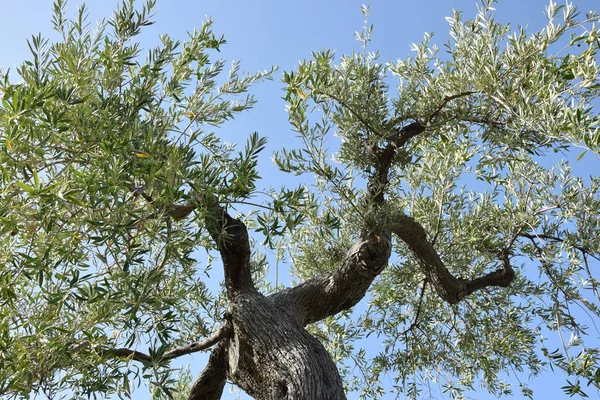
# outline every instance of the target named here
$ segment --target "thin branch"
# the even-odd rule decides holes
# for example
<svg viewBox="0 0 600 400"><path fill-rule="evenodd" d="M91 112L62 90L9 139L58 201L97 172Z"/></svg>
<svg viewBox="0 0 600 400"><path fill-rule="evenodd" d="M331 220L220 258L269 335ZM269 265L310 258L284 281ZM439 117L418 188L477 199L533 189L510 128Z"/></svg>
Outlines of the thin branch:
<svg viewBox="0 0 600 400"><path fill-rule="evenodd" d="M148 363L152 363L152 357L144 353L126 348L117 348L119 349L110 350L106 352L113 355L116 357L129 357L136 361Z"/></svg>
<svg viewBox="0 0 600 400"><path fill-rule="evenodd" d="M530 239L540 239L551 240L556 242L565 243L566 239L551 235L545 234L536 234L538 233L531 234L525 233L521 233L518 235ZM587 255L599 261L600 261L600 256L596 255L586 248L582 246L578 245L573 245L573 248L581 252L582 254Z"/></svg>
<svg viewBox="0 0 600 400"><path fill-rule="evenodd" d="M170 360L185 355L190 354L204 350L211 347L223 339L230 336L232 331L231 323L226 322L221 328L212 335L205 339L201 341L195 342L188 345L178 347L170 350L165 353L164 358Z"/></svg>
<svg viewBox="0 0 600 400"><path fill-rule="evenodd" d="M443 99L441 103L438 107L426 120L430 121L438 115L448 102L449 102L455 99L467 96L478 93L480 93L476 91L465 91L454 95L448 96L447 96Z"/></svg>
<svg viewBox="0 0 600 400"><path fill-rule="evenodd" d="M239 200L240 201L230 201L227 203L232 204L238 204L247 205L263 209L270 211L274 211L274 209L275 208L264 205L252 202L247 201L243 201Z"/></svg>
<svg viewBox="0 0 600 400"><path fill-rule="evenodd" d="M198 208L199 204L195 203L188 203L181 205L174 204L164 207L164 213L174 219L182 219L188 217L192 212ZM142 196L149 204L153 205L155 201L151 196L146 193L147 187L143 185L139 187L135 187L135 185L131 184L128 187L134 197ZM156 218L161 213L155 212L135 222L134 226L139 226L147 220Z"/></svg>
<svg viewBox="0 0 600 400"><path fill-rule="evenodd" d="M562 287L557 281L549 267L545 257L542 249L536 241L534 237L529 237L525 236L530 240L536 251L538 255L538 259L540 262L542 267L548 276L548 277L553 285L563 292L565 298L569 298L569 296Z"/></svg>
<svg viewBox="0 0 600 400"><path fill-rule="evenodd" d="M590 279L591 285L592 283L592 288L598 300L600 300L600 295L598 291L597 286L598 286L596 281L593 277L591 271L590 271L586 253L582 253L584 254L582 256L585 269Z"/></svg>
<svg viewBox="0 0 600 400"><path fill-rule="evenodd" d="M182 356L205 350L213 346L225 338L231 336L231 324L227 321L220 329L206 339L183 346L177 347L165 352L161 358L162 361L170 360ZM126 348L117 348L119 349L109 350L106 352L117 357L129 357L136 361L150 363L153 361L152 357L149 355L139 351ZM78 351L82 349L77 349Z"/></svg>
<svg viewBox="0 0 600 400"><path fill-rule="evenodd" d="M414 320L408 328L404 330L404 331L400 334L405 335L413 329L418 326L419 322L419 319L421 312L424 296L428 281L427 277L426 279L423 280L423 283L420 294L417 309Z"/></svg>
<svg viewBox="0 0 600 400"><path fill-rule="evenodd" d="M363 118L363 116L352 108L351 106L338 96L333 94L324 92L320 93L317 92L317 94L321 94L331 98L340 104L344 108L348 110L354 117L360 121L364 128L378 135L378 136L382 136L377 130L373 128L373 127L367 119Z"/></svg>
<svg viewBox="0 0 600 400"><path fill-rule="evenodd" d="M436 225L435 233L431 242L433 246L436 242L441 230L441 225L443 210L446 194L448 187L447 185L444 185L441 196L440 201L437 218Z"/></svg>
<svg viewBox="0 0 600 400"><path fill-rule="evenodd" d="M473 123L489 125L493 125L497 127L503 127L507 124L504 122L495 120L487 118L483 118L464 116L466 117L460 117L460 121L469 122Z"/></svg>

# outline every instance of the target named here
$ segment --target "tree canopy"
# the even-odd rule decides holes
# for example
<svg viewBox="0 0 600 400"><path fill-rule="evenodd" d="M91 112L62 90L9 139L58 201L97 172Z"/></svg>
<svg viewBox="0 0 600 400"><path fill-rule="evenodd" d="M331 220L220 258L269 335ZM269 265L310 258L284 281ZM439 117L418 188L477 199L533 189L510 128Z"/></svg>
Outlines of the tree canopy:
<svg viewBox="0 0 600 400"><path fill-rule="evenodd" d="M0 395L15 399L41 393L50 398L114 395L129 398L142 381L149 383L155 398L219 399L226 378L256 398L343 398L342 392L357 392L367 399L394 393L417 399L435 383L454 399L480 385L493 394L533 395L526 383L528 374L558 367L570 375L564 392L581 395L600 386L600 346L595 325L600 315L600 297L596 270L600 265L600 179L594 171L579 177L570 164L600 155L600 117L598 113L600 32L598 13L580 14L573 5L548 4L548 25L534 33L494 20L494 1L482 1L474 18L465 19L459 10L447 18L451 40L439 51L430 34L412 48L411 57L384 63L369 45L372 30L366 6L357 51L342 56L323 49L282 75L292 136L298 139L272 157L276 167L290 175L286 185L261 179L258 158L268 139L252 132L242 144L226 143L217 128L256 104L249 87L276 74L275 68L249 75L217 58L225 39L214 32L209 18L182 43L162 34L159 46L145 51L136 38L151 22L155 1L124 1L109 19L91 27L85 5L73 16L67 15L64 0L54 2L53 26L60 38L53 42L38 34L28 41L32 56L13 74L3 70L0 85ZM173 359L199 351L212 351L206 368L194 384L173 365ZM266 275L280 262L289 264L293 282L268 282ZM208 276L218 267L225 277L219 290L207 287ZM379 354L362 348L366 339L382 343ZM522 382L517 389L505 379L513 375Z"/></svg>

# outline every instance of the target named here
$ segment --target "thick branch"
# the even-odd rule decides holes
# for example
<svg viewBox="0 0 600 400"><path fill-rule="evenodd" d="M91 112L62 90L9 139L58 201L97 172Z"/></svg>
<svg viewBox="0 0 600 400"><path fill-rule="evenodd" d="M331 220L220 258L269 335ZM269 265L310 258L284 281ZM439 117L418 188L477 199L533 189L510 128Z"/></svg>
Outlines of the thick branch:
<svg viewBox="0 0 600 400"><path fill-rule="evenodd" d="M185 355L208 349L225 338L230 336L231 332L231 323L227 322L215 333L204 340L192 343L188 345L177 347L166 352L162 355L161 360L170 360ZM151 363L153 358L149 355L138 351L125 348L113 349L107 352L117 357L130 357L135 361Z"/></svg>
<svg viewBox="0 0 600 400"><path fill-rule="evenodd" d="M508 248L499 255L503 267L484 276L471 280L466 280L454 277L449 271L437 253L432 244L428 241L425 229L416 221L412 218L403 214L396 215L391 226L392 232L405 242L420 261L424 274L433 285L438 295L451 304L456 304L470 294L483 288L493 286L508 287L515 275L508 258Z"/></svg>
<svg viewBox="0 0 600 400"><path fill-rule="evenodd" d="M188 400L220 400L226 383L228 363L227 360L227 351L228 344L225 342L221 342L213 350L210 356L206 367L194 383L191 389Z"/></svg>
<svg viewBox="0 0 600 400"><path fill-rule="evenodd" d="M239 292L248 291L255 291L251 273L250 262L251 251L249 241L248 233L245 225L239 220L232 217L213 199L212 203L208 209L209 211L205 217L205 225L209 233L215 242L220 253L223 263L226 289L230 300L234 298Z"/></svg>
<svg viewBox="0 0 600 400"><path fill-rule="evenodd" d="M388 234L383 227L380 232L363 232L360 239L349 251L339 267L331 273L313 278L293 288L284 290L272 296L273 300L288 307L296 307L299 312L302 324L306 325L320 320L350 308L361 300L373 281L381 272L387 264L390 254L391 247ZM397 137L384 148L377 147L372 150L375 157L374 174L369 178L367 186L367 194L364 200L365 207L378 207L384 203L384 191L388 184L389 171L397 149L401 147L412 138L423 132L425 128L418 120L399 129Z"/></svg>
<svg viewBox="0 0 600 400"><path fill-rule="evenodd" d="M362 239L351 248L338 269L331 273L311 279L293 288L284 290L273 295L272 299L281 305L298 308L303 325L321 320L351 307L362 299L374 279L385 267L390 256L389 227L380 227L380 231L375 230L361 235ZM411 249L420 259L427 277L441 297L452 304L456 303L474 291L489 286L507 286L512 280L514 273L508 261L508 254L504 255L502 269L471 281L467 281L453 277L443 263L433 247L427 240L423 227L411 218L403 215L397 217L392 229ZM368 181L364 205L368 208L382 206L385 202L384 193L389 183L389 172L398 149L402 148L408 141L424 132L427 125L419 119L397 130L397 135L389 139L385 147L376 146L371 149L374 159L374 172ZM438 115L449 101L475 93L470 91L446 97L438 107L427 119L427 122ZM353 114L367 130L373 130L370 122L338 98L330 96ZM397 123L392 121L392 126Z"/></svg>
<svg viewBox="0 0 600 400"><path fill-rule="evenodd" d="M251 252L247 230L245 226L240 220L233 218L220 206L216 197L205 193L193 187L197 197L193 202L181 205L169 205L162 212L173 219L180 219L188 217L195 210L203 208L205 225L210 235L214 241L221 255L224 267L225 283L228 295L231 300L238 292L248 290L255 290L252 279L250 265L250 256ZM129 184L128 188L135 197L141 196L151 204L154 204L154 199L146 193L146 186L135 187ZM156 212L138 222L138 226L148 219L155 218Z"/></svg>
<svg viewBox="0 0 600 400"><path fill-rule="evenodd" d="M394 157L398 149L402 147L412 138L424 132L425 126L418 121L415 121L399 130L397 136L389 140L388 144L383 148L376 147L372 150L375 157L374 168L374 174L369 178L367 186L367 194L368 192L367 202L373 204L382 204L384 200L383 194L388 184L389 171Z"/></svg>
<svg viewBox="0 0 600 400"><path fill-rule="evenodd" d="M285 289L270 297L280 306L295 307L299 310L302 325L305 325L316 322L350 308L359 302L364 296L375 277L379 275L386 265L390 255L390 244L387 238L380 236L372 236L358 241L348 252L338 269L330 273L313 278L290 289Z"/></svg>

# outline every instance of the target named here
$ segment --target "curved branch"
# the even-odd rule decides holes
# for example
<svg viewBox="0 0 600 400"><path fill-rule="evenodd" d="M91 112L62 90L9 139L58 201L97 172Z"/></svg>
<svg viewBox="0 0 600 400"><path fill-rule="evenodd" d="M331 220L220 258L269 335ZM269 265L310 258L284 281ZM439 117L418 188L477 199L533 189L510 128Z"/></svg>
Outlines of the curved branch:
<svg viewBox="0 0 600 400"><path fill-rule="evenodd" d="M384 148L376 147L372 150L375 157L374 165L375 173L369 178L367 186L367 194L368 192L367 202L375 204L382 204L384 200L383 194L389 182L389 171L391 167L393 159L396 154L397 150L404 146L411 138L417 136L425 131L425 126L419 121L415 121L398 130L398 137L391 138L388 143Z"/></svg>
<svg viewBox="0 0 600 400"><path fill-rule="evenodd" d="M442 110L448 102L458 98L469 96L473 94L479 93L481 92L473 91L465 91L457 94L444 97L444 98L438 107L426 120L430 121L438 115Z"/></svg>
<svg viewBox="0 0 600 400"><path fill-rule="evenodd" d="M359 240L348 252L338 269L330 273L315 277L289 289L284 289L270 297L280 307L294 307L299 312L301 323L305 325L316 322L350 308L359 302L365 295L372 282L386 266L390 255L390 242L386 237L373 235L373 236Z"/></svg>
<svg viewBox="0 0 600 400"><path fill-rule="evenodd" d="M290 289L285 289L271 296L280 306L289 307L295 307L299 312L301 323L305 325L318 321L350 308L360 301L365 295L372 282L386 266L390 256L391 248L389 232L385 226L375 230L362 232L359 240L348 252L338 268L333 272L319 276L304 282ZM396 150L404 145L407 141L423 132L426 128L421 122L416 121L399 129L397 138L389 142L385 148L376 147L372 150L375 157L375 172L369 179L367 185L367 192L363 203L365 207L379 207L385 202L384 191L388 184L389 172Z"/></svg>
<svg viewBox="0 0 600 400"><path fill-rule="evenodd" d="M232 330L232 325L227 314L226 316L227 322L218 330L206 339L192 343L188 345L177 347L164 353L163 359L170 360L185 355L190 354L208 349L222 340L231 336Z"/></svg>
<svg viewBox="0 0 600 400"><path fill-rule="evenodd" d="M475 279L469 280L454 277L447 268L432 245L427 239L426 230L413 218L400 213L394 217L390 227L393 233L405 242L421 263L423 272L431 283L440 297L451 304L456 304L470 294L486 287L494 286L507 287L513 281L514 273L509 260L508 248L502 251L499 257L502 263L502 268Z"/></svg>
<svg viewBox="0 0 600 400"><path fill-rule="evenodd" d="M197 196L195 201L181 205L172 204L161 210L164 214L174 219L184 219L197 209L203 209L205 226L220 252L223 262L226 287L230 300L239 292L248 290L255 291L250 268L250 257L251 253L248 234L246 227L240 220L231 217L224 208L220 206L218 200L214 195L198 189L188 182ZM154 204L154 199L146 193L146 185L138 187L131 184L127 187L134 197L142 196L150 204ZM148 219L156 218L157 212L137 221L134 226L140 227Z"/></svg>
<svg viewBox="0 0 600 400"><path fill-rule="evenodd" d="M536 234L538 233L530 234L522 232L518 235L526 238L531 240L535 239L539 239L550 240L555 242L564 243L565 239L556 236L545 234ZM572 247L580 252L585 255L587 255L599 261L600 261L600 257L585 247L580 245L573 245Z"/></svg>
<svg viewBox="0 0 600 400"><path fill-rule="evenodd" d="M225 281L225 285L229 299L232 300L238 293L246 291L256 291L252 278L250 263L251 252L248 233L245 224L241 221L230 216L217 202L216 198L212 198L208 207L208 211L204 217L205 225L210 235L214 241L221 256L223 263Z"/></svg>

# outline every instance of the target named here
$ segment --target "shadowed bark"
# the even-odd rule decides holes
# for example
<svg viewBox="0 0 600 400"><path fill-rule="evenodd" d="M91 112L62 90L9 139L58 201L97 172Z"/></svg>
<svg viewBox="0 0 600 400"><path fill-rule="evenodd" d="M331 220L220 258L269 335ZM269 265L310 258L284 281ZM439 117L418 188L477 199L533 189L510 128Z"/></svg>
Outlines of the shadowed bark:
<svg viewBox="0 0 600 400"><path fill-rule="evenodd" d="M389 240L381 236L372 236L359 240L348 252L338 269L330 273L315 277L290 289L285 289L271 296L273 300L280 303L291 304L298 312L303 325L313 323L352 307L362 299L373 281L386 266L390 255L390 245Z"/></svg>
<svg viewBox="0 0 600 400"><path fill-rule="evenodd" d="M220 400L226 382L227 372L227 341L222 341L212 351L206 367L197 379L192 386L188 399L191 400Z"/></svg>
<svg viewBox="0 0 600 400"><path fill-rule="evenodd" d="M267 298L256 291L251 278L249 238L246 228L242 222L232 217L220 206L213 203L205 218L205 224L221 255L225 276L225 285L229 300L229 311L232 327L232 334L225 349L223 342L214 350L208 366L194 386L190 399L213 399L217 392L211 388L210 397L203 393L205 387L218 388L224 374L235 384L257 399L323 399L345 399L343 385L335 364L321 343L304 329L304 324L297 305L287 297ZM206 381L211 379L215 381L211 385ZM226 356L222 356L221 352L226 352Z"/></svg>

